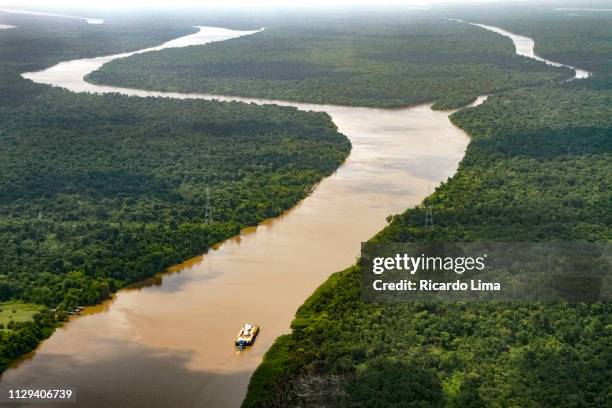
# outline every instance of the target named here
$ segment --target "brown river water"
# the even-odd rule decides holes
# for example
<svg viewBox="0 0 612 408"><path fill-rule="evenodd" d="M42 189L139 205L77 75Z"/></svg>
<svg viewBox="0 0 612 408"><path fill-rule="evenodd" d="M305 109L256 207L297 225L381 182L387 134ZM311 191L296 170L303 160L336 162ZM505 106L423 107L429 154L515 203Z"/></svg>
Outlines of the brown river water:
<svg viewBox="0 0 612 408"><path fill-rule="evenodd" d="M1 376L2 383L23 386L35 384L75 387L77 403L65 403L71 407L237 407L244 397L249 379L265 352L279 335L289 332L289 324L299 306L331 274L353 264L361 244L386 225L385 217L417 204L442 181L453 175L468 143L468 135L451 125L447 112L433 111L426 105L397 109L378 109L307 104L247 98L145 91L89 84L82 77L113 59L132 55L127 54L63 62L44 71L24 74L26 78L78 92L118 92L128 95L227 100L288 105L304 110L326 111L354 146L349 158L334 174L321 182L311 195L279 217L267 221L219 244L208 252L147 281L122 290L101 305L87 308L84 315L71 318L35 351L16 363ZM257 32L241 32L201 26L199 32L144 51L224 40ZM258 322L262 330L254 346L242 353L234 349L233 340L244 322ZM474 103L485 101L483 96Z"/></svg>

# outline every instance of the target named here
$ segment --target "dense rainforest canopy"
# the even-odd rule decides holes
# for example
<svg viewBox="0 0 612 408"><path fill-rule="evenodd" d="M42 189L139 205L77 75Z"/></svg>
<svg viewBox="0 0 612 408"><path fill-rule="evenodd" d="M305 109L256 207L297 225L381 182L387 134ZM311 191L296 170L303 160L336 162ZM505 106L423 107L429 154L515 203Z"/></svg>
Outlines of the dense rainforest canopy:
<svg viewBox="0 0 612 408"><path fill-rule="evenodd" d="M379 107L395 107L434 101L436 109L464 106L478 96L516 87L554 82L570 77L572 73L568 69L550 67L515 55L513 43L506 38L463 23L419 14L412 11L407 13L353 14L343 18L327 17L292 19L288 22L272 21L265 30L256 34L204 46L162 50L113 61L87 77L91 82L168 91L205 92L216 94L248 96L308 102Z"/></svg>
<svg viewBox="0 0 612 408"><path fill-rule="evenodd" d="M354 27L341 18L334 24L269 24L263 33L219 44L138 56L109 65L90 79L114 83L121 72L123 85L172 90L199 91L374 106L394 106L433 100L437 107L457 106L482 93L498 93L480 107L455 113L453 122L467 131L473 139L457 174L432 195L436 226L425 231L422 206L391 217L389 226L372 239L384 241L410 240L553 239L610 240L611 172L610 72L607 67L610 23L573 24L567 16L532 12L513 20L510 14L496 24L550 43L540 53L578 66L588 53L595 79L558 85L572 73L514 56L510 40L477 28L443 20L413 22L372 14ZM50 37L59 40L63 55L53 54L51 46L39 46L40 60L8 65L1 95L13 95L0 104L0 142L9 175L3 175L0 240L13 267L2 274L11 297L56 296L49 288L59 288L65 306L103 293L209 244L216 235L233 234L246 213L256 219L303 195L304 188L333 169L346 156L349 146L322 114L308 115L275 107L257 108L236 104L176 103L166 100L140 100L131 107L120 96L78 96L20 81L16 73L88 52L59 32ZM360 300L358 267L352 267L333 276L299 309L290 335L279 338L252 379L244 406L476 406L605 406L609 393L612 326L610 305L527 304L366 304ZM28 350L49 333L55 319L46 311L30 322L15 324L1 336L2 363ZM164 29L149 28L156 33L125 46L110 33L104 42L109 49L138 48L163 41ZM202 222L206 187L210 187L215 202L215 228ZM244 141L253 152L226 145L215 151L207 141L225 140L230 135ZM246 168L213 156L229 151L244 160ZM448 15L492 24L491 15ZM13 55L21 55L18 31L12 31ZM267 199L250 189L267 180ZM240 211L231 211L242 194L250 200ZM561 59L565 43L576 45L576 52ZM284 128L275 134L283 144L269 146L277 123ZM131 264L108 258L117 249ZM182 76L167 73L160 65L178 67ZM142 27L127 31L136 38L148 31ZM291 176L294 184L286 185L274 175ZM36 181L39 176L50 186L49 195ZM37 161L22 154L30 149L38 154ZM84 134L83 114L93 123ZM569 38L588 38L588 48ZM183 144L205 156L202 163ZM57 257L59 247L76 256ZM101 136L112 139L112 147L98 141ZM192 117L200 108L212 114ZM51 102L65 100L65 109ZM233 122L237 113L247 122ZM540 30L542 18L551 20ZM244 130L254 120L254 131ZM65 161L53 162L61 154Z"/></svg>
<svg viewBox="0 0 612 408"><path fill-rule="evenodd" d="M304 197L317 181L333 172L347 157L351 145L324 113L304 112L291 108L233 103L79 94L34 84L21 78L18 73L41 68L62 59L109 53L149 46L192 31L169 26L134 24L91 27L83 23L44 23L44 18L20 18L13 29L0 31L2 67L0 71L0 282L0 300L22 300L61 310L98 302L122 286L150 276L203 251L211 245L238 233L241 228L279 214ZM52 330L53 314L45 311L31 321L14 322L0 330L0 369L15 357L31 349ZM211 198L213 223L206 218L206 201Z"/></svg>
<svg viewBox="0 0 612 408"><path fill-rule="evenodd" d="M252 378L244 407L280 406L415 407L478 407L501 406L540 407L600 407L609 405L612 374L612 308L611 304L525 303L422 303L386 304L366 303L360 299L360 267L354 266L331 277L300 308L292 325L292 334L279 337ZM473 241L480 240L511 241L573 240L612 241L612 91L609 70L612 16L569 24L567 15L534 14L528 19L496 18L496 24L522 34L518 27L529 27L537 43L542 35L547 45L538 49L547 59L563 55L562 62L580 66L584 55L595 75L591 79L517 90L495 95L479 107L459 111L451 116L453 123L469 132L472 140L456 175L438 188L428 200L433 209L435 227L424 229L425 209L422 205L389 218L390 224L372 239L379 242L437 240ZM563 47L584 40L579 53L563 54Z"/></svg>

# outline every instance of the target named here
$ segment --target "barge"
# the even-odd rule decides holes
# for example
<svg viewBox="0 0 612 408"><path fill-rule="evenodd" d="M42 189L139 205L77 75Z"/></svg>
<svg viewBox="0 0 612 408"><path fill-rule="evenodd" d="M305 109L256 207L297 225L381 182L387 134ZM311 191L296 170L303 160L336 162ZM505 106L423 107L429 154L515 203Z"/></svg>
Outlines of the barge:
<svg viewBox="0 0 612 408"><path fill-rule="evenodd" d="M250 324L248 323L243 326L239 332L235 341L235 345L236 349L240 350L244 350L247 346L252 346L259 332L259 326L256 324Z"/></svg>

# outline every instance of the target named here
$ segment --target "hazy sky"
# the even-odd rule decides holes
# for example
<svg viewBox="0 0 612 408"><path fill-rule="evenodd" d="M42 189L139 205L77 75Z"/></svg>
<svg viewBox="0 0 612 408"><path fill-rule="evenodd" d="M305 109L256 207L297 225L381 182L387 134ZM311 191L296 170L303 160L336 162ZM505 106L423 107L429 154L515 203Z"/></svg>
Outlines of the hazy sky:
<svg viewBox="0 0 612 408"><path fill-rule="evenodd" d="M365 5L391 5L424 6L446 3L465 3L467 0L249 0L132 0L58 0L53 2L37 0L0 0L0 6L26 9L30 7L50 9L55 7L60 8L70 7L72 8L112 9L168 6L173 7L186 6L239 6L247 8L260 8L274 6L284 6L315 7L340 5L344 6ZM498 2L501 0L471 0L471 2Z"/></svg>

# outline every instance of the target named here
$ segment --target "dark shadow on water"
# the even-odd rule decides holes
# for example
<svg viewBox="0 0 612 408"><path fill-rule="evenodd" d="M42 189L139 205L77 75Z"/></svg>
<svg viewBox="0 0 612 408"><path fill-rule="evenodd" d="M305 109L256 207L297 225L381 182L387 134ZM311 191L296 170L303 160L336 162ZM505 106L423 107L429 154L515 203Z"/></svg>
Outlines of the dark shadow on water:
<svg viewBox="0 0 612 408"><path fill-rule="evenodd" d="M118 340L112 347L103 347L104 350L121 350L113 355L93 357L79 354L79 350L75 350L75 356L39 354L35 358L23 362L18 371L7 371L0 379L2 385L10 385L23 388L33 384L41 385L73 387L76 391L76 402L52 403L51 407L81 407L85 408L132 407L145 408L239 406L250 377L250 372L245 371L229 374L225 374L194 370L188 368L192 352L154 349ZM41 407L40 403L25 404L19 403L3 404L9 407ZM216 402L211 404L207 403L210 397Z"/></svg>

